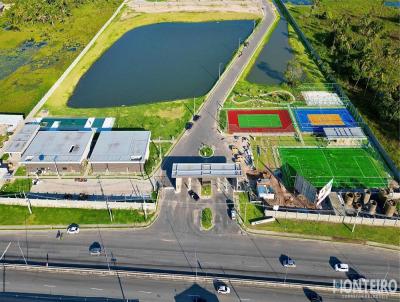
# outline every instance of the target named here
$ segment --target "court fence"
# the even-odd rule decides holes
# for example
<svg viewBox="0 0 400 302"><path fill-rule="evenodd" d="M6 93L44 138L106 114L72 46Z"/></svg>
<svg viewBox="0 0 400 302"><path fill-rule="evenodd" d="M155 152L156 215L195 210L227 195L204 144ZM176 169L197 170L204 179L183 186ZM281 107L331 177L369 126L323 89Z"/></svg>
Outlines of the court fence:
<svg viewBox="0 0 400 302"><path fill-rule="evenodd" d="M329 68L328 63L324 62L319 55L314 49L285 5L282 0L275 0L280 10L293 27L300 39L302 43L310 54L322 73L323 73L325 77L332 85L332 87L341 99L348 100L349 99L341 86L338 84L336 79L330 71ZM384 161L394 176L395 180L400 181L400 171L382 146L369 127L365 122L351 101L346 102L347 108L362 128L366 134L370 139L374 148L378 151L381 157Z"/></svg>

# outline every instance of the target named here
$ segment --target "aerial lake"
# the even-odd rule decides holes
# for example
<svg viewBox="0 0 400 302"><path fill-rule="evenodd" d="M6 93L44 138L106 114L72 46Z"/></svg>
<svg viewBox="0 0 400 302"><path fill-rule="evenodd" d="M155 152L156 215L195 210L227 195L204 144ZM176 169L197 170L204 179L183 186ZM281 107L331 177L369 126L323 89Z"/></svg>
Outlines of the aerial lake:
<svg viewBox="0 0 400 302"><path fill-rule="evenodd" d="M292 59L293 55L289 42L288 35L288 24L283 15L282 14L277 26L271 35L269 40L260 53L255 62L246 79L250 82L259 84L274 85L279 85L285 81L284 74L287 68L287 63Z"/></svg>
<svg viewBox="0 0 400 302"><path fill-rule="evenodd" d="M68 102L68 106L78 108L125 106L203 96L210 90L218 78L220 73L229 62L239 45L251 34L254 24L252 20L235 21L208 22L196 23L163 23L145 26L127 32L106 51L89 69L78 83Z"/></svg>

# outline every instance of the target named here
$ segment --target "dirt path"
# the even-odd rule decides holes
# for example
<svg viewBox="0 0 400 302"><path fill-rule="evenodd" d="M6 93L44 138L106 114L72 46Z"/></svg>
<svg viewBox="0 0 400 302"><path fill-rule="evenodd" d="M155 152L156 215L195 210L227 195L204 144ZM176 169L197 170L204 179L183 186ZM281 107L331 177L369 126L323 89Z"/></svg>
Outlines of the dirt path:
<svg viewBox="0 0 400 302"><path fill-rule="evenodd" d="M154 13L175 12L199 12L222 11L261 14L262 12L262 8L261 1L257 0L245 0L241 1L237 0L230 0L226 1L220 0L200 0L196 1L190 0L170 1L151 2L140 0L132 0L127 2L127 5L136 12Z"/></svg>

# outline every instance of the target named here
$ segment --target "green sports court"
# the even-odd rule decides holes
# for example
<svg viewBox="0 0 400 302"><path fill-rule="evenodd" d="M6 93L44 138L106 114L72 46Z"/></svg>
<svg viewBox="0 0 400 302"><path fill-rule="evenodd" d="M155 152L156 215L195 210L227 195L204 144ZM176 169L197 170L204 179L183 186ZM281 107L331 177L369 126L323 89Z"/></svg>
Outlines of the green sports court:
<svg viewBox="0 0 400 302"><path fill-rule="evenodd" d="M296 175L299 174L312 183L315 187L322 187L333 178L334 180L334 187L339 188L377 188L386 187L390 177L384 168L382 163L374 158L372 149L362 148L278 148L279 152L284 180L287 186L293 187Z"/></svg>
<svg viewBox="0 0 400 302"><path fill-rule="evenodd" d="M239 114L238 117L239 128L278 128L282 127L282 122L281 124L280 116L277 114Z"/></svg>

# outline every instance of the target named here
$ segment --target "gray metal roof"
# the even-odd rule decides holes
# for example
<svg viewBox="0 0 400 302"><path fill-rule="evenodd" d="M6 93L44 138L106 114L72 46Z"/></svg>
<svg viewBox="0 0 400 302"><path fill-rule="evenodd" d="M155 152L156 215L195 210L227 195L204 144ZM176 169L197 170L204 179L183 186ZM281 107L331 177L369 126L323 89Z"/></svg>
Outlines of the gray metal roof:
<svg viewBox="0 0 400 302"><path fill-rule="evenodd" d="M348 138L359 139L366 139L365 135L360 127L335 127L331 128L325 127L327 128L323 128L323 130L325 134L328 139Z"/></svg>
<svg viewBox="0 0 400 302"><path fill-rule="evenodd" d="M94 135L94 131L39 131L31 143L22 156L21 162L26 164L33 163L47 163L51 162L66 163L81 163L86 157L90 149L90 145Z"/></svg>
<svg viewBox="0 0 400 302"><path fill-rule="evenodd" d="M11 140L9 141L5 147L5 153L23 153L39 130L40 126L36 124L25 124L21 130L19 132L12 136Z"/></svg>
<svg viewBox="0 0 400 302"><path fill-rule="evenodd" d="M95 163L125 163L130 162L144 163L148 157L148 152L151 133L150 131L105 131L101 132L90 157L90 162Z"/></svg>
<svg viewBox="0 0 400 302"><path fill-rule="evenodd" d="M202 163L174 163L172 168L172 172L171 174L173 178L182 177L200 177L198 178L207 177L217 177L236 178L241 176L242 172L241 168L239 164L231 163L212 163L208 164Z"/></svg>

